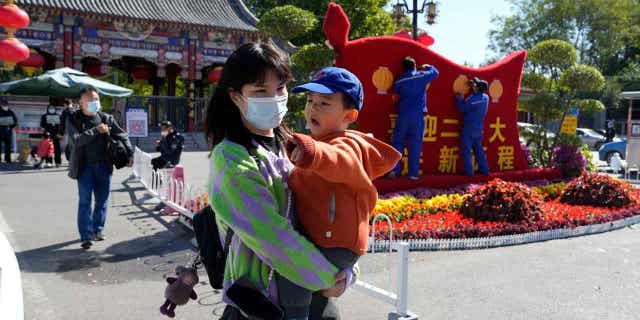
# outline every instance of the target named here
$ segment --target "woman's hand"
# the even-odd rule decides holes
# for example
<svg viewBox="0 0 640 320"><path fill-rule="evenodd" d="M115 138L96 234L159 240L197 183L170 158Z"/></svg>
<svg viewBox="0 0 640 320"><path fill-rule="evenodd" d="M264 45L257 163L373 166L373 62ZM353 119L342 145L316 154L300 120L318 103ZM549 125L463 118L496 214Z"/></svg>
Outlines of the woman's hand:
<svg viewBox="0 0 640 320"><path fill-rule="evenodd" d="M326 297L340 297L345 291L347 286L346 284L347 276L345 271L342 271L337 274L336 275L335 280L336 278L336 283L333 287L321 291L321 294Z"/></svg>

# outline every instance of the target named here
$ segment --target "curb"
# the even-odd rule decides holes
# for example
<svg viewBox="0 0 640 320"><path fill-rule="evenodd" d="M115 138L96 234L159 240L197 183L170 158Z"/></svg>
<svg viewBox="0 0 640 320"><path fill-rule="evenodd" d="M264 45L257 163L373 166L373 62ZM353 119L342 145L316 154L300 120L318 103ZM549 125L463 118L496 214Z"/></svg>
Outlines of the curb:
<svg viewBox="0 0 640 320"><path fill-rule="evenodd" d="M581 236L602 233L626 227L635 224L640 223L640 215L630 217L614 221L598 224L577 227L573 229L559 229L533 232L529 233L482 238L446 239L429 239L392 241L394 244L398 242L407 242L411 251L429 251L452 250L464 250L494 248L498 247L518 245L537 242ZM378 251L388 252L390 240L381 240L369 245L369 253L373 250Z"/></svg>

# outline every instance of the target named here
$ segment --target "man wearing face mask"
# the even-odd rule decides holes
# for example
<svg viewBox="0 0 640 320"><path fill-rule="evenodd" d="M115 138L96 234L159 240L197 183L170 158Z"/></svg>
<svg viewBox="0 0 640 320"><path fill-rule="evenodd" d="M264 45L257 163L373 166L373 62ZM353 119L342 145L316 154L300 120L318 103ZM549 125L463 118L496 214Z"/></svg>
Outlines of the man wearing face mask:
<svg viewBox="0 0 640 320"><path fill-rule="evenodd" d="M61 163L60 134L61 134L60 127L60 116L56 112L55 107L51 104L48 105L47 111L41 118L41 126L44 130L44 131L49 133L54 145L54 156L56 167L60 167Z"/></svg>
<svg viewBox="0 0 640 320"><path fill-rule="evenodd" d="M17 119L14 113L9 109L8 102L5 97L0 97L0 146L3 147L5 160L6 163L11 163L11 150L12 144L13 130L17 124ZM1 152L0 153L0 162L1 160ZM0 147L0 151L3 149Z"/></svg>
<svg viewBox="0 0 640 320"><path fill-rule="evenodd" d="M127 134L122 130L113 117L100 111L100 96L95 88L84 88L80 94L80 110L68 117L65 125L69 139L71 154L71 160L69 164L69 177L78 181L79 198L78 211L78 225L82 249L89 249L94 241L104 241L103 230L105 222L113 168L113 164L107 152L107 141L108 136L123 142L129 154L129 166L133 165L133 150ZM91 207L92 194L95 199L93 211Z"/></svg>
<svg viewBox="0 0 640 320"><path fill-rule="evenodd" d="M156 150L162 154L152 160L153 169L155 170L168 167L173 167L179 163L182 150L183 150L184 138L181 134L176 131L173 125L170 121L164 121L161 125L161 139L155 142L157 145Z"/></svg>

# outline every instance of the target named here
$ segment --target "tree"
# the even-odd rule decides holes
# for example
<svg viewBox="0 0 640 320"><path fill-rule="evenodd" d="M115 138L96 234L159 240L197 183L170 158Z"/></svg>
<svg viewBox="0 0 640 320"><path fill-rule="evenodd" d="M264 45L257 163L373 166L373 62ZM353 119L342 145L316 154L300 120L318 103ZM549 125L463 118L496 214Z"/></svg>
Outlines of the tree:
<svg viewBox="0 0 640 320"><path fill-rule="evenodd" d="M521 109L532 113L540 125L538 129L531 138L537 147L532 153L536 162L545 165L549 164L549 153L545 151L550 149L551 144L558 144L558 140L550 142L541 125L549 121L561 120L570 109L577 108L580 112L588 114L605 109L599 98L605 85L605 79L598 69L589 65L576 64L577 56L576 49L568 42L555 39L543 41L535 45L530 51L529 62L533 71L526 73L523 77L523 85L533 90L535 94L533 98L520 104Z"/></svg>
<svg viewBox="0 0 640 320"><path fill-rule="evenodd" d="M492 18L495 28L490 31L490 49L499 55L519 50L532 48L538 42L549 39L559 39L571 43L576 49L580 63L594 65L606 75L613 75L626 67L640 52L640 6L636 0L510 0L514 13L509 16L496 16Z"/></svg>
<svg viewBox="0 0 640 320"><path fill-rule="evenodd" d="M334 2L339 3L345 11L348 16L351 23L350 39L368 36L374 36L390 34L395 30L395 26L392 20L390 13L384 10L389 0L339 0ZM255 13L258 18L262 19L265 13L275 7L290 5L312 12L319 20L323 19L330 0L247 0L246 3L251 10ZM323 43L327 39L321 29L322 23L318 23L312 31L290 39L293 43L301 45L312 43Z"/></svg>
<svg viewBox="0 0 640 320"><path fill-rule="evenodd" d="M312 12L290 5L286 5L273 8L264 14L258 23L257 27L262 31L270 35L279 37L286 40L290 40L306 33L311 30L317 25L318 21Z"/></svg>

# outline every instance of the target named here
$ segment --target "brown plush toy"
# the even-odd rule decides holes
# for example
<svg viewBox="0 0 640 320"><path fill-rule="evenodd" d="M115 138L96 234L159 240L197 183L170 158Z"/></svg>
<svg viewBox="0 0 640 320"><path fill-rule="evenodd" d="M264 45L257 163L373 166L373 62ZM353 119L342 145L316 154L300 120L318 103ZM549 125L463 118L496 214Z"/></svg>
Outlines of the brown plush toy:
<svg viewBox="0 0 640 320"><path fill-rule="evenodd" d="M190 267L186 267L180 266L176 268L177 278L170 277L166 279L169 284L165 290L165 296L166 300L160 308L161 314L166 315L171 318L175 317L175 313L174 310L177 305L185 305L190 299L197 300L197 295L193 288L199 281L196 268Z"/></svg>

